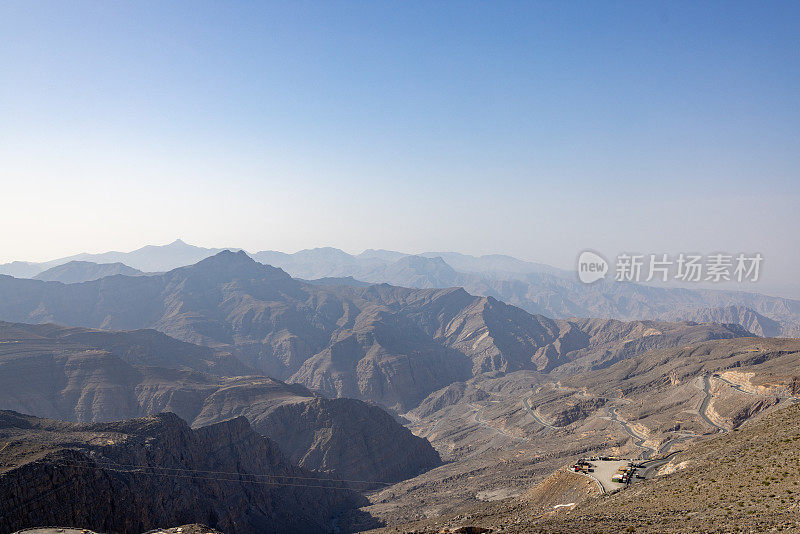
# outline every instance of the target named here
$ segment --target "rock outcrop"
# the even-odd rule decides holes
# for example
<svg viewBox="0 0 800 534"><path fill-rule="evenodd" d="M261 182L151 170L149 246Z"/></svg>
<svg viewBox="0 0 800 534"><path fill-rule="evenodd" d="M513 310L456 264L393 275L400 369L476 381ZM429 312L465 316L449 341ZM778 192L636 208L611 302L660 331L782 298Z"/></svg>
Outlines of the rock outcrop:
<svg viewBox="0 0 800 534"><path fill-rule="evenodd" d="M363 505L366 501L343 484L292 465L272 441L254 432L243 417L194 430L173 414L162 414L146 418L99 424L73 424L41 419L5 411L0 413L0 438L3 442L0 472L0 532L5 533L37 525L80 525L98 532L141 532L163 525L191 523L203 523L225 532L244 534L262 532L327 532L338 512Z"/></svg>
<svg viewBox="0 0 800 534"><path fill-rule="evenodd" d="M391 416L377 406L370 406L353 399L327 399L318 398L302 403L285 404L256 418L253 425L259 432L272 437L284 451L288 452L291 460L301 466L318 471L335 473L344 478L389 483L407 479L440 465L442 460L427 440L415 436L407 429L396 423ZM373 485L355 482L353 488L364 489Z"/></svg>
<svg viewBox="0 0 800 534"><path fill-rule="evenodd" d="M322 472L329 472L352 482L354 489L364 489L409 478L440 465L441 459L427 440L415 436L381 408L358 400L344 398L328 399L314 395L299 384L286 384L276 381L248 382L221 388L206 398L202 410L193 422L193 426L204 425L224 418L241 415L250 420L255 430L273 439L291 460L302 467Z"/></svg>

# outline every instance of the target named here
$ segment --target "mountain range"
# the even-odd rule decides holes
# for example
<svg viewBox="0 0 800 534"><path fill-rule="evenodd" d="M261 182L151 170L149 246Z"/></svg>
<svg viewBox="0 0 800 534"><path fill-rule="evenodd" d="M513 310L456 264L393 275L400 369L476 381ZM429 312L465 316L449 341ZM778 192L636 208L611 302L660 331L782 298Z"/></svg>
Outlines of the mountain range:
<svg viewBox="0 0 800 534"><path fill-rule="evenodd" d="M718 433L731 433L796 401L800 392L797 340L770 338L790 331L794 301L756 295L664 289L626 284L579 285L558 272L514 272L532 267L505 258L476 259L506 271L461 272L475 263L455 255L415 256L376 250L353 257L330 248L284 258L286 269L301 269L309 257L328 258L300 278L239 251L222 250L191 264L157 273L73 260L34 279L0 275L0 411L0 438L0 498L16 507L0 533L34 522L96 525L98 529L137 532L155 524L203 523L232 533L262 531L360 531L382 523L394 528L409 521L431 521L474 505L502 500L514 514L522 513L512 499L528 495L520 506L553 506L551 495L589 495L585 487L566 480L559 469L572 459L590 452L642 458L670 455ZM665 319L546 316L489 294L472 294L462 286L515 288L551 282L561 293L544 299L550 309L565 305L564 294L595 309L623 311L636 316L657 309ZM126 519L116 524L105 507L87 511L83 499L67 500L59 488L68 477L89 500L100 497L84 486L97 486ZM320 481L315 494L305 492L306 483L250 490L251 480L278 476ZM167 496L151 480L169 471L187 473L186 484ZM205 485L199 472L237 473L236 479ZM36 497L46 500L50 516L31 503ZM128 502L154 511L136 515ZM88 479L66 462L90 470ZM347 274L354 264L371 269ZM191 504L188 491L203 495ZM721 305L736 297L745 303ZM413 286L390 285L388 278Z"/></svg>
<svg viewBox="0 0 800 534"><path fill-rule="evenodd" d="M759 335L766 333L790 337L800 335L800 301L740 291L659 287L630 283L603 281L588 285L579 282L575 274L539 263L528 262L504 255L471 256L452 252L428 252L415 255L392 251L371 249L355 255L330 247L298 251L292 254L273 251L252 252L251 257L262 263L281 268L293 277L328 285L335 284L380 283L417 288L437 288L462 287L471 294L492 297L530 312L554 318L593 317L626 320L648 319L672 321L681 320L718 320L729 319ZM47 269L76 260L97 263L119 262L143 272L161 272L191 264L217 253L222 249L196 247L179 240L164 246L147 246L129 253L113 252L98 254L82 254L38 264L19 262L0 265L0 273L22 278L35 277ZM69 281L89 281L95 278L94 270L84 267L85 274L71 274Z"/></svg>
<svg viewBox="0 0 800 534"><path fill-rule="evenodd" d="M415 289L378 284L364 287L310 284L293 278L280 269L258 263L242 252L223 251L194 265L151 276L114 276L76 285L0 276L0 320L19 322L45 322L117 330L152 328L182 341L230 353L245 366L272 377L302 384L329 396L369 400L400 412L413 408L430 393L448 385L490 371L509 372L526 369L547 372L579 358L599 340L616 342L622 340L638 343L654 346L678 343L657 324L647 334L633 335L648 329L642 326L604 327L592 323L558 320L531 314L491 297L472 296L461 288ZM743 328L685 325L681 331L700 331L698 340L747 335ZM623 356L604 352L600 359L608 363Z"/></svg>
<svg viewBox="0 0 800 534"><path fill-rule="evenodd" d="M49 269L71 262L83 262L105 264L122 263L132 268L145 272L160 272L195 263L224 249L207 248L188 245L179 239L164 246L148 245L130 252L121 252L113 251L94 254L88 252L44 262L32 262L16 261L0 265L0 273L18 277L31 278Z"/></svg>

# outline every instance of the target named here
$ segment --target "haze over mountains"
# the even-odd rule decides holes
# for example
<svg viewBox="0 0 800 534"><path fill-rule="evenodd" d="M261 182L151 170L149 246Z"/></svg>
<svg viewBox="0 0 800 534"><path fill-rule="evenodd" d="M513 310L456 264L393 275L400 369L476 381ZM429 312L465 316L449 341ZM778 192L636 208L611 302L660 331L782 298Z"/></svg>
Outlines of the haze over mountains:
<svg viewBox="0 0 800 534"><path fill-rule="evenodd" d="M32 277L48 269L74 261L87 262L102 264L121 263L138 270L145 272L155 272L164 271L195 263L224 249L206 248L188 245L179 239L164 246L148 245L130 252L121 252L113 251L96 254L84 253L40 263L17 261L6 264L0 266L0 274L6 274L19 277Z"/></svg>
<svg viewBox="0 0 800 534"><path fill-rule="evenodd" d="M74 260L69 262L49 268L32 277L37 280L50 281L56 281L64 283L77 283L94 280L119 274L130 276L140 275L145 273L119 262L113 263L97 263Z"/></svg>
<svg viewBox="0 0 800 534"><path fill-rule="evenodd" d="M593 345L593 336L578 323L553 320L504 303L492 297L476 297L459 288L439 289L410 289L383 284L361 287L310 284L293 278L280 269L258 263L242 252L223 251L194 265L151 276L115 276L75 285L0 277L0 319L18 322L47 322L110 329L153 328L180 340L231 352L243 364L271 377L300 383L329 395L370 400L399 411L410 409L434 390L485 372L529 369L546 372L571 361L578 352ZM747 334L740 328L720 328L705 327L704 340ZM669 339L663 335L648 336L649 343ZM615 341L628 336L625 328Z"/></svg>
<svg viewBox="0 0 800 534"><path fill-rule="evenodd" d="M0 1L0 192L0 534L688 534L800 533L800 165L800 2L524 2L324 1L188 2L28 1Z"/></svg>
<svg viewBox="0 0 800 534"><path fill-rule="evenodd" d="M100 525L104 528L143 528L155 521L204 522L236 532L334 530L345 532L445 515L477 502L516 498L578 454L596 450L628 455L664 455L715 432L727 432L795 401L800 389L797 340L761 338L793 329L796 301L743 293L691 291L608 283L585 286L560 273L505 257L471 258L458 255L410 255L378 250L354 257L332 248L294 254L260 253L261 263L242 251L225 250L165 272L145 272L123 264L101 264L72 260L26 279L0 274L0 409L6 409L9 471L0 474L0 486L18 488L24 479L46 495L59 493L49 482L74 474L62 466L64 454L79 459L125 457L130 465L201 471L236 460L226 457L203 458L220 445L242 460L244 477L283 472L329 478L318 490L325 505L311 512L299 496L298 524L263 503L289 503L293 493L274 488L229 504L227 495L246 491L246 484L205 490L208 499L195 508L184 503L185 519L165 514L137 519L136 526ZM107 493L151 507L150 496L124 490L147 476L99 463L91 464ZM517 298L531 309L595 309L635 315L658 309L670 320L548 316L505 302ZM191 463L176 463L159 453L151 463L147 446L177 436L176 447L190 451ZM192 247L178 243L146 250L150 265L167 265L171 250ZM24 504L16 521L51 521ZM272 472L245 452L248 446L271 459ZM218 505L232 511L205 518L197 514ZM70 519L97 523L101 517L83 514ZM348 493L333 495L326 488L329 481ZM30 416L80 423L85 426L35 420ZM218 434L221 427L236 437L231 443ZM267 260L305 275L296 278ZM549 284L555 289L543 299L538 291ZM739 299L765 312L740 304L716 305ZM484 288L477 296L458 286ZM141 491L155 491L143 481Z"/></svg>
<svg viewBox="0 0 800 534"><path fill-rule="evenodd" d="M492 297L520 307L531 313L545 315L552 318L596 317L626 320L646 319L733 322L756 334L791 336L800 335L800 301L745 292L721 290L672 288L603 281L588 285L580 283L572 273L538 263L528 262L501 255L475 257L451 252L429 252L415 255L383 250L368 250L355 256L334 248L328 247L301 251L293 254L271 251L256 252L250 256L261 263L281 268L293 277L329 285L358 285L362 283L386 283L403 287L430 288L462 287L471 294ZM166 246L147 246L129 253L83 254L39 264L16 262L0 265L0 273L23 278L38 277L69 282L89 281L100 277L97 272L113 274L108 267L93 267L87 264L72 264L69 275L41 274L44 270L73 261L120 262L134 269L146 272L164 271L191 264L217 253L221 250L191 246L178 240Z"/></svg>

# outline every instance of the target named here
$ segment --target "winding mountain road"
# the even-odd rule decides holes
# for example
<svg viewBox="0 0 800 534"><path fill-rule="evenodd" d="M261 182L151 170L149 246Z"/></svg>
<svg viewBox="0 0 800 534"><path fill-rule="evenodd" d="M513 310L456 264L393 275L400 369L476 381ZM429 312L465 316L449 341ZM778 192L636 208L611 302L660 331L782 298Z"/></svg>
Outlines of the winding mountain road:
<svg viewBox="0 0 800 534"><path fill-rule="evenodd" d="M669 462L672 457L682 451L674 451L660 458L659 458L646 461L641 463L643 471L639 474L645 478L649 478L653 476L655 470L659 468Z"/></svg>
<svg viewBox="0 0 800 534"><path fill-rule="evenodd" d="M704 421L710 425L716 428L721 432L727 432L726 428L719 425L709 418L706 412L713 397L710 391L710 378L708 374L702 376L702 381L703 385L701 389L705 396L699 409L699 414Z"/></svg>
<svg viewBox="0 0 800 534"><path fill-rule="evenodd" d="M751 396L760 397L778 397L789 400L792 403L796 403L800 401L797 397L791 395L785 394L766 395L746 390L740 385L732 382L715 373L711 376L724 383L730 387L740 392Z"/></svg>
<svg viewBox="0 0 800 534"><path fill-rule="evenodd" d="M721 381L729 386L734 389L742 393L749 395L758 397L763 396L756 393L744 390L741 386L730 381L714 373L713 377Z"/></svg>
<svg viewBox="0 0 800 534"><path fill-rule="evenodd" d="M530 398L523 398L523 405L527 411L536 422L538 424L542 426L547 430L554 430L558 428L553 425L548 423L542 419L530 405Z"/></svg>
<svg viewBox="0 0 800 534"><path fill-rule="evenodd" d="M607 409L611 420L617 422L628 435L632 437L634 441L634 445L643 450L642 456L645 460L657 452L656 448L645 445L646 439L631 429L627 421L619 419L616 406Z"/></svg>
<svg viewBox="0 0 800 534"><path fill-rule="evenodd" d="M485 408L483 407L479 407L472 403L469 403L470 407L475 411L473 418L474 422L482 427L493 431L499 433L508 438L520 441L529 441L531 438L513 435L498 427L491 425L485 420L481 416Z"/></svg>
<svg viewBox="0 0 800 534"><path fill-rule="evenodd" d="M432 435L436 428L442 421L442 419L439 419L426 431L424 435L420 435L421 438L427 439Z"/></svg>

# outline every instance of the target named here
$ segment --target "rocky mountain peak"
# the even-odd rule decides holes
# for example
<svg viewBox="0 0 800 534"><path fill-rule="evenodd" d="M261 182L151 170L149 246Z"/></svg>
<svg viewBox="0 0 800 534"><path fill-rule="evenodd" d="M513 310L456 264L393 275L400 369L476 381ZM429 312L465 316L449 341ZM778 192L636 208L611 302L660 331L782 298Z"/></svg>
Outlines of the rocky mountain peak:
<svg viewBox="0 0 800 534"><path fill-rule="evenodd" d="M218 276L224 279L236 278L269 279L291 280L290 276L282 269L259 263L254 260L243 250L236 251L224 250L191 266L175 270L187 273L201 273L205 275Z"/></svg>

